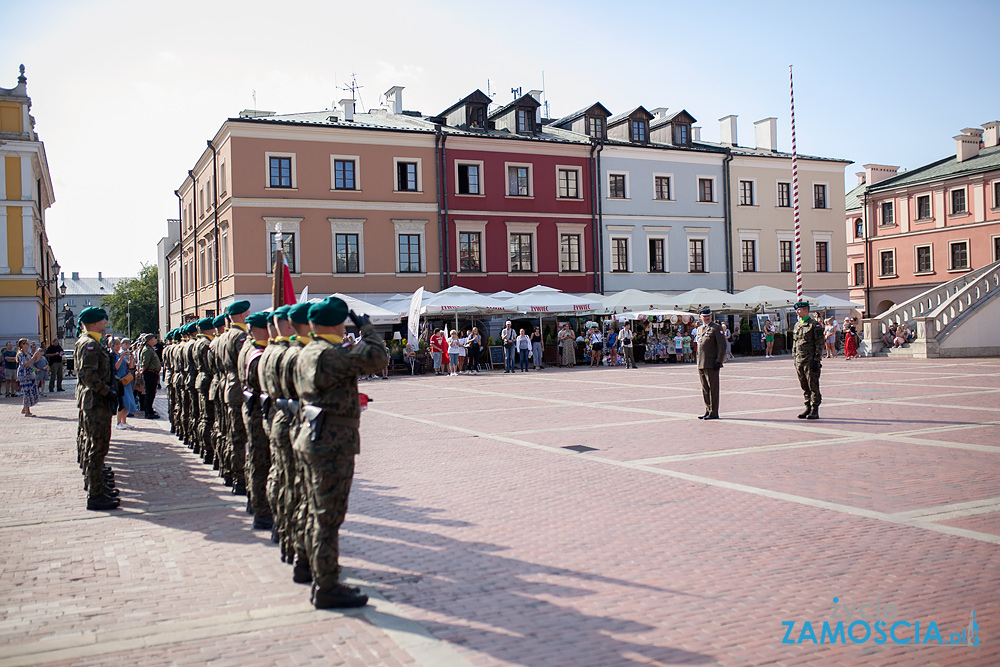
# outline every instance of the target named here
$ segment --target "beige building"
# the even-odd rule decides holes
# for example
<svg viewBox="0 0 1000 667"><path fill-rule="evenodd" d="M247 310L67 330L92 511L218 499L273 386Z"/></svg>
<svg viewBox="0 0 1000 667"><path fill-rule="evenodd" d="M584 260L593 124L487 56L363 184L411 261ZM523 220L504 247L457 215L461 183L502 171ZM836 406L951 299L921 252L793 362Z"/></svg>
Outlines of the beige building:
<svg viewBox="0 0 1000 667"><path fill-rule="evenodd" d="M729 191L734 291L738 292L761 284L795 292L796 286L793 202L792 155L777 151L777 119L768 118L755 122L755 146L751 148L738 145L735 115L722 118L722 145L730 148L732 157L729 167ZM844 225L844 169L852 161L799 154L798 159L798 175L801 258L804 294L815 296L824 293L846 299L848 295L846 244Z"/></svg>

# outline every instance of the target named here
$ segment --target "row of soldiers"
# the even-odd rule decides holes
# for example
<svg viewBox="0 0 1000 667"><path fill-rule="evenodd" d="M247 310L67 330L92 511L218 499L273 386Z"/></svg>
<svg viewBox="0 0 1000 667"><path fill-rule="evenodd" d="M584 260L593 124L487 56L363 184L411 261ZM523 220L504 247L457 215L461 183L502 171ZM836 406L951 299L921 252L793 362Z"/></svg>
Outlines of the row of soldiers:
<svg viewBox="0 0 1000 667"><path fill-rule="evenodd" d="M340 584L338 533L346 513L356 454L360 451L359 423L363 398L357 390L357 376L374 373L387 363L385 348L367 317L350 312L343 300L332 297L319 302L297 304L249 314L249 301L234 302L219 318L206 318L167 333L164 363L171 430L196 453L215 468L236 494L246 494L255 529L270 529L283 561L293 565L293 582L312 583L312 603L318 608L363 606L369 599L356 588ZM355 345L344 341L348 318L360 329L361 338Z"/></svg>

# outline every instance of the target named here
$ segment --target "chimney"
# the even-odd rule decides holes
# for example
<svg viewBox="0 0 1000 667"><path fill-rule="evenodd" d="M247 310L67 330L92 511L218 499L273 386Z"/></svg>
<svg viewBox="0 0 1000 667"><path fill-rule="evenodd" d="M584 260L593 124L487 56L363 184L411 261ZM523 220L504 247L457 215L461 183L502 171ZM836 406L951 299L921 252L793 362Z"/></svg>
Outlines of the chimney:
<svg viewBox="0 0 1000 667"><path fill-rule="evenodd" d="M402 93L405 87L399 86L392 86L385 94L386 101L389 106L392 113L397 115L401 114L403 110Z"/></svg>
<svg viewBox="0 0 1000 667"><path fill-rule="evenodd" d="M102 272L99 271L98 274L98 279L99 281L102 280Z"/></svg>
<svg viewBox="0 0 1000 667"><path fill-rule="evenodd" d="M341 99L339 103L343 109L345 122L353 122L355 100L352 98Z"/></svg>
<svg viewBox="0 0 1000 667"><path fill-rule="evenodd" d="M895 166L872 164L863 165L865 171L865 178L864 182L869 185L873 185L879 182L897 175L899 167Z"/></svg>
<svg viewBox="0 0 1000 667"><path fill-rule="evenodd" d="M860 172L856 172L856 175L858 179L858 181L857 185L862 185L866 183L866 174L865 170Z"/></svg>
<svg viewBox="0 0 1000 667"><path fill-rule="evenodd" d="M659 108L652 109L651 112L655 118L660 119L665 118L668 110L668 108L664 107L657 107Z"/></svg>
<svg viewBox="0 0 1000 667"><path fill-rule="evenodd" d="M984 148L990 148L1000 145L1000 122L996 121L992 121L981 125L985 130L983 138Z"/></svg>
<svg viewBox="0 0 1000 667"><path fill-rule="evenodd" d="M983 130L976 128L964 128L961 134L953 137L956 141L956 151L957 161L961 162L978 156L983 134Z"/></svg>
<svg viewBox="0 0 1000 667"><path fill-rule="evenodd" d="M777 152L777 130L776 125L777 119L773 117L769 117L755 122L755 134L756 148L769 150L773 152Z"/></svg>
<svg viewBox="0 0 1000 667"><path fill-rule="evenodd" d="M73 281L79 280L79 272L72 272L71 277Z"/></svg>
<svg viewBox="0 0 1000 667"><path fill-rule="evenodd" d="M692 126L692 140L699 142L701 141L701 127L697 126Z"/></svg>
<svg viewBox="0 0 1000 667"><path fill-rule="evenodd" d="M536 110L535 122L536 128L540 129L541 125L542 117L542 103L541 96L543 91L539 90L531 90L527 93L538 102L540 106Z"/></svg>
<svg viewBox="0 0 1000 667"><path fill-rule="evenodd" d="M720 125L721 143L724 145L737 146L737 115L729 115L719 119Z"/></svg>

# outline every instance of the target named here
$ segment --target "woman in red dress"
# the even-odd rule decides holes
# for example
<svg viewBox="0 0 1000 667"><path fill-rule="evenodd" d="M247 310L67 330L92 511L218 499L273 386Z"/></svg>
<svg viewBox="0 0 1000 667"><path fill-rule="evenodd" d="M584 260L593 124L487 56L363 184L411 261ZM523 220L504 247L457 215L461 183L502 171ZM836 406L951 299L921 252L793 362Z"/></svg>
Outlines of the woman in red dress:
<svg viewBox="0 0 1000 667"><path fill-rule="evenodd" d="M845 330L845 341L844 345L845 353L845 359L850 359L855 357L858 355L857 344L857 336L854 318L847 318Z"/></svg>

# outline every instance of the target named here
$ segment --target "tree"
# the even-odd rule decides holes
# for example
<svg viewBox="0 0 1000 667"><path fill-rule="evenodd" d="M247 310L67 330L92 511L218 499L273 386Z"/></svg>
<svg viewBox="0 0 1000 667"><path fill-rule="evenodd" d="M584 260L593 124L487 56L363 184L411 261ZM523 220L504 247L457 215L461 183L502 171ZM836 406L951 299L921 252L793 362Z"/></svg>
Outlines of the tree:
<svg viewBox="0 0 1000 667"><path fill-rule="evenodd" d="M109 322L115 331L123 335L129 332L129 313L131 317L131 333L135 335L142 333L157 333L159 329L158 294L158 271L156 265L143 264L138 277L121 280L116 284L114 293L102 299L101 305L108 312Z"/></svg>

